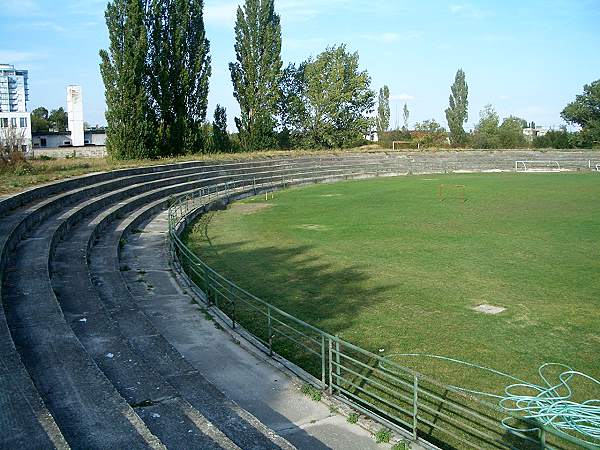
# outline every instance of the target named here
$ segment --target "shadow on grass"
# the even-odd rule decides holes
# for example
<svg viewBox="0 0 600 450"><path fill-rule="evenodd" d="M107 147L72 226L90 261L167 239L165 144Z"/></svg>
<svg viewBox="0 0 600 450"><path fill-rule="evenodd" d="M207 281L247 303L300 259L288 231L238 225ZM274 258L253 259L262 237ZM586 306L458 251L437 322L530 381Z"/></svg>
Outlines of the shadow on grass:
<svg viewBox="0 0 600 450"><path fill-rule="evenodd" d="M213 245L195 251L209 266L246 291L296 317L331 334L343 336L345 330L352 328L354 322L360 319L360 311L371 307L381 298L385 298L380 293L397 288L393 284L374 286L369 285L369 277L360 265L354 265L341 268L325 262L319 257L312 254L313 246L273 247L249 248L247 241L238 243Z"/></svg>

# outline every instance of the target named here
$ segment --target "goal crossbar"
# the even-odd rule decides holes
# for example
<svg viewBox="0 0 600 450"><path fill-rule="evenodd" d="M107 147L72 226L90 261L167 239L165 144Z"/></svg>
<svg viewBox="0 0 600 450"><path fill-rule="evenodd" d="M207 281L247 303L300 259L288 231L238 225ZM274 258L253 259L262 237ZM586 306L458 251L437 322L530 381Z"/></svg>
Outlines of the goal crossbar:
<svg viewBox="0 0 600 450"><path fill-rule="evenodd" d="M553 160L532 160L528 161L524 160L516 160L515 163L515 171L517 172L521 171L525 172L532 171L561 171L561 166L559 161ZM536 166L538 167L531 167Z"/></svg>

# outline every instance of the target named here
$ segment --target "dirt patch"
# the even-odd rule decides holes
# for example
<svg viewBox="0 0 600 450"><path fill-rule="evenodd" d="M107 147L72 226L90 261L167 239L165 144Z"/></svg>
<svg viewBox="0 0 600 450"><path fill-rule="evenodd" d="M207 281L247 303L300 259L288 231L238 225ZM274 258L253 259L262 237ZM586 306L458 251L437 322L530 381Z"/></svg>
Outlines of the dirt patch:
<svg viewBox="0 0 600 450"><path fill-rule="evenodd" d="M241 214L252 214L272 207L274 205L267 203L237 203L230 206L232 212L237 212Z"/></svg>

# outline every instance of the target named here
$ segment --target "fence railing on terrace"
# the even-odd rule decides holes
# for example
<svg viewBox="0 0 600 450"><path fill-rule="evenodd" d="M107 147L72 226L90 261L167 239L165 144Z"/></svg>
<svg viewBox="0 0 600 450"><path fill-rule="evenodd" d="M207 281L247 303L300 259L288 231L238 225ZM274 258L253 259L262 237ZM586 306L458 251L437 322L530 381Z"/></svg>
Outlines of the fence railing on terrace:
<svg viewBox="0 0 600 450"><path fill-rule="evenodd" d="M306 381L314 383L357 410L383 424L417 440L442 448L509 449L558 449L580 448L597 449L599 443L591 443L503 410L498 406L446 385L319 329L253 295L214 270L186 246L181 237L186 227L215 201L225 199L232 200L304 183L368 176L394 175L395 164L368 163L359 165L317 166L297 168L289 166L284 173L272 176L267 173L246 175L243 179L218 182L174 199L169 207L169 242L174 265L195 289L203 293L203 299L209 305L217 308L228 317L233 328L242 327L261 343L264 351L303 369ZM502 420L510 416L521 431L503 426Z"/></svg>

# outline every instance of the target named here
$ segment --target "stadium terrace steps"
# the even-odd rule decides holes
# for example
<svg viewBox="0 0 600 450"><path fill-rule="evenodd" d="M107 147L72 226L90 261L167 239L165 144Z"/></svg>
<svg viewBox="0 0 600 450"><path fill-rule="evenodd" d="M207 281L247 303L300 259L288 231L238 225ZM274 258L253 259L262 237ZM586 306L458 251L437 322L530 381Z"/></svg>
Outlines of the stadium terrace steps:
<svg viewBox="0 0 600 450"><path fill-rule="evenodd" d="M515 159L533 159L529 152L475 152L468 157L458 151L435 154L381 154L259 159L250 161L192 162L121 170L78 177L31 189L0 200L0 384L0 449L101 448L294 448L234 402L230 401L185 360L157 330L129 289L121 271L129 271L119 262L120 247L138 226L164 210L172 197L201 188L209 188L234 182L246 191L267 180L281 185L344 179L362 173L374 175L387 172L393 174L463 170L513 169ZM593 159L596 154L545 154L542 159L568 161ZM169 278L157 286L149 286L140 272L139 285L167 295L174 291Z"/></svg>

